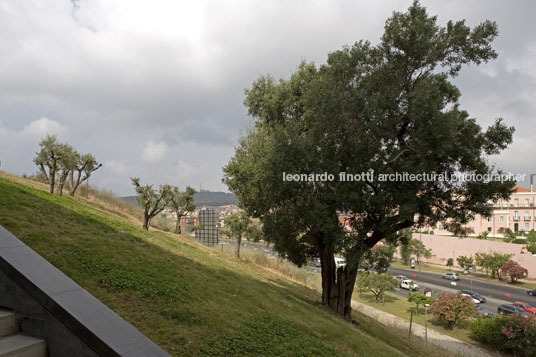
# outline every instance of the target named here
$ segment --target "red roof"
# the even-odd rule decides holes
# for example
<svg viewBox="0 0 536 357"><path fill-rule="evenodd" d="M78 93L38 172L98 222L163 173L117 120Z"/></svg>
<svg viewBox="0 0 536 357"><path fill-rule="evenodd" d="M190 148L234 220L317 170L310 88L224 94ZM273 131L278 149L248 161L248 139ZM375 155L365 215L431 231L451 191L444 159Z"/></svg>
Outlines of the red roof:
<svg viewBox="0 0 536 357"><path fill-rule="evenodd" d="M514 186L514 191L517 192L531 192L530 189L524 188L525 187Z"/></svg>

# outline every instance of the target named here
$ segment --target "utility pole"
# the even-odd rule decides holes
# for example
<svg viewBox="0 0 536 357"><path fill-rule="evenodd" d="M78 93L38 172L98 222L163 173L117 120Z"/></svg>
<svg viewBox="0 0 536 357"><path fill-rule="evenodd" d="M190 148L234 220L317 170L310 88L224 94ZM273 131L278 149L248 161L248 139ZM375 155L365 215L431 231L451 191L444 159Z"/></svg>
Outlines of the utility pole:
<svg viewBox="0 0 536 357"><path fill-rule="evenodd" d="M419 281L421 281L421 265L420 258L418 263L419 267ZM419 234L421 245L422 243L422 232L419 232Z"/></svg>
<svg viewBox="0 0 536 357"><path fill-rule="evenodd" d="M428 304L425 304L425 341L427 341L428 334L427 321L427 316Z"/></svg>

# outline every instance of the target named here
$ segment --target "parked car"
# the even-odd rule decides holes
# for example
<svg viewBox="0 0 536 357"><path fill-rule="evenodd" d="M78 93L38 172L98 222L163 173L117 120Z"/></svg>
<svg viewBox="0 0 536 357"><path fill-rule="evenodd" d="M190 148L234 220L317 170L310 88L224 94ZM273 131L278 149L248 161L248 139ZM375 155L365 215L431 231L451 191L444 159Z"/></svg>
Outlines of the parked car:
<svg viewBox="0 0 536 357"><path fill-rule="evenodd" d="M443 279L454 280L456 281L459 280L459 275L456 273L445 273L447 274L443 274L442 277Z"/></svg>
<svg viewBox="0 0 536 357"><path fill-rule="evenodd" d="M395 279L401 282L401 281L406 280L410 280L409 278L403 275L396 275L398 276L394 276L394 280Z"/></svg>
<svg viewBox="0 0 536 357"><path fill-rule="evenodd" d="M484 317L492 317L493 315L493 313L487 310L482 306L479 304L475 304L475 306L480 314Z"/></svg>
<svg viewBox="0 0 536 357"><path fill-rule="evenodd" d="M478 301L478 303L486 303L487 301L487 299L483 296L476 292L467 290L462 290L461 292L463 296L468 296Z"/></svg>
<svg viewBox="0 0 536 357"><path fill-rule="evenodd" d="M497 311L499 314L506 315L515 314L519 314L525 317L529 317L532 315L521 308L517 306L503 304L498 306Z"/></svg>
<svg viewBox="0 0 536 357"><path fill-rule="evenodd" d="M532 314L536 314L536 308L531 306L532 305L522 302L515 302L511 304L514 306L516 306L521 308L525 311Z"/></svg>
<svg viewBox="0 0 536 357"><path fill-rule="evenodd" d="M529 296L536 296L536 290L528 290L527 293Z"/></svg>
<svg viewBox="0 0 536 357"><path fill-rule="evenodd" d="M416 291L419 290L419 286L411 280L407 279L401 281L399 287L405 289L412 291Z"/></svg>

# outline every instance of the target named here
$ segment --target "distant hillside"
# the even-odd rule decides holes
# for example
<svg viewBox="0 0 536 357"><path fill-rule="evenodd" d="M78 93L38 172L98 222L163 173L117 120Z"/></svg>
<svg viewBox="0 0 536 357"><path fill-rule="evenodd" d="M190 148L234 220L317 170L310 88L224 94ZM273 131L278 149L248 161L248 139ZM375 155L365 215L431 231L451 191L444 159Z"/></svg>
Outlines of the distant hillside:
<svg viewBox="0 0 536 357"><path fill-rule="evenodd" d="M195 201L196 207L209 206L221 206L233 204L236 205L238 204L238 199L235 195L231 193L221 192L213 192L209 191L201 190L201 192L197 192L194 197ZM128 196L124 197L120 197L120 199L126 202L137 206L136 196Z"/></svg>

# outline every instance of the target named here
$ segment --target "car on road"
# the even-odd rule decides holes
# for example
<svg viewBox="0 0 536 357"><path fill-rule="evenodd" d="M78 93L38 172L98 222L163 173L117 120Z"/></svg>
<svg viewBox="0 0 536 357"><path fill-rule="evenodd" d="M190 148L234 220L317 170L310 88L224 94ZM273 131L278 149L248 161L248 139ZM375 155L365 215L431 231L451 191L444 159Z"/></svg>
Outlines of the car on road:
<svg viewBox="0 0 536 357"><path fill-rule="evenodd" d="M486 303L487 301L487 299L485 297L478 293L473 291L467 290L462 290L461 292L463 296L468 296L472 298L480 303Z"/></svg>
<svg viewBox="0 0 536 357"><path fill-rule="evenodd" d="M475 305L480 304L480 301L467 294L463 294L462 292L461 296L465 296L469 298Z"/></svg>
<svg viewBox="0 0 536 357"><path fill-rule="evenodd" d="M475 306L480 314L484 317L492 317L493 315L493 313L487 310L479 304L475 304Z"/></svg>
<svg viewBox="0 0 536 357"><path fill-rule="evenodd" d="M527 294L530 296L536 296L536 290L527 290Z"/></svg>
<svg viewBox="0 0 536 357"><path fill-rule="evenodd" d="M405 289L412 291L416 291L419 290L419 286L411 280L407 279L401 281L399 287Z"/></svg>
<svg viewBox="0 0 536 357"><path fill-rule="evenodd" d="M334 258L335 260L335 264L337 268L342 267L346 265L346 260L343 258L336 257Z"/></svg>
<svg viewBox="0 0 536 357"><path fill-rule="evenodd" d="M456 281L459 280L459 275L456 273L445 273L447 274L443 274L442 277L443 279L454 280Z"/></svg>
<svg viewBox="0 0 536 357"><path fill-rule="evenodd" d="M410 280L409 278L403 275L396 275L398 276L394 276L394 280L395 279L401 282L401 281L406 280Z"/></svg>
<svg viewBox="0 0 536 357"><path fill-rule="evenodd" d="M525 317L529 317L532 315L521 308L520 307L511 305L504 304L498 306L497 311L500 314L504 315L519 314Z"/></svg>
<svg viewBox="0 0 536 357"><path fill-rule="evenodd" d="M525 311L532 314L536 314L536 308L531 306L532 305L522 302L515 302L511 304L514 306L516 306L521 308Z"/></svg>

